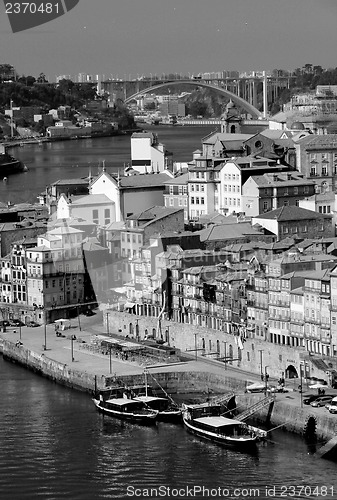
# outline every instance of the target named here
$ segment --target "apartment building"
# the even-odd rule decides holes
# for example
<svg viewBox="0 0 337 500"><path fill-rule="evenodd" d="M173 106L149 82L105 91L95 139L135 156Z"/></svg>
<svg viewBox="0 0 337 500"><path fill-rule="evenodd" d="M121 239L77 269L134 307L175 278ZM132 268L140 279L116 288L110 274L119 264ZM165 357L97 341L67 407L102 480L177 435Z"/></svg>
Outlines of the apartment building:
<svg viewBox="0 0 337 500"><path fill-rule="evenodd" d="M84 266L82 244L83 232L70 227L59 227L52 230L47 234L38 237L37 246L29 249L26 254L27 268L27 285L28 305L40 310L38 318L41 322L51 321L63 316L69 307L75 307L84 301Z"/></svg>
<svg viewBox="0 0 337 500"><path fill-rule="evenodd" d="M188 220L188 216L189 212L188 207L188 185L189 173L185 173L183 174L164 182L165 187L164 196L164 203L165 207L184 209L184 219L187 224Z"/></svg>
<svg viewBox="0 0 337 500"><path fill-rule="evenodd" d="M318 191L322 193L329 191L336 191L337 187L337 134L333 134L315 135L311 134L295 142L297 168L306 178L314 180L317 186Z"/></svg>
<svg viewBox="0 0 337 500"><path fill-rule="evenodd" d="M242 187L242 211L248 216L254 216L285 206L299 206L301 200L307 197L313 196L315 192L315 181L306 179L302 174L291 172L286 173L255 175L249 177Z"/></svg>

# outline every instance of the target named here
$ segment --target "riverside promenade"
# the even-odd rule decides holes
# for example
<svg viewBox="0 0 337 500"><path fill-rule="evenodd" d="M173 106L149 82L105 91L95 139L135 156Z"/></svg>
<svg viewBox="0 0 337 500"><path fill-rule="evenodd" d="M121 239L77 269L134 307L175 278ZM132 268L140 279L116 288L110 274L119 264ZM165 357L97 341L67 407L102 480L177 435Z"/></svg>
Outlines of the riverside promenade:
<svg viewBox="0 0 337 500"><path fill-rule="evenodd" d="M55 332L55 325L50 325L31 328L25 326L21 328L21 338L19 327L7 327L5 332L0 333L0 346L5 358L18 363L61 384L91 393L98 389L111 385L117 380L130 385L144 383L144 369L146 365L150 375L147 380L155 388L157 383L172 395L182 395L178 397L182 400L184 394L190 397L194 394L201 398L234 392L238 412L244 411L265 397L263 393L245 394L245 388L248 383L261 381L258 376L227 365L222 362L201 357L187 361L168 363L154 363L151 358L140 364L135 361L117 359L93 348L92 340L95 335L106 335L103 325L102 315L99 311L94 317L80 316L80 322L75 318L71 320L71 328L62 332L64 337L58 337ZM273 427L279 426L288 431L302 434L311 429L320 440L326 441L337 435L337 415L332 415L324 408L315 408L302 404L300 393L295 390L298 382L288 383L289 393L276 393L273 403L268 407L262 408L253 415L256 422L267 423ZM328 394L337 394L337 390L327 389ZM71 336L76 336L76 340L71 340Z"/></svg>
<svg viewBox="0 0 337 500"><path fill-rule="evenodd" d="M243 387L248 382L260 381L256 374L251 374L225 365L220 362L215 362L199 357L196 361L192 355L191 360L178 363L153 363L149 357L148 362L140 364L136 361L125 361L112 356L110 369L110 356L85 347L90 347L93 336L98 335L107 335L103 328L102 313L98 312L95 316L91 317L80 316L80 328L77 318L71 319L71 328L62 332L63 337L56 337L54 324L47 325L46 329L42 326L31 328L25 326L21 328L21 339L19 327L7 327L5 332L0 333L0 339L14 343L21 341L22 347L30 350L40 355L73 368L75 370L82 370L93 375L106 376L115 375L119 377L124 376L143 375L145 366L149 367L151 373L188 372L199 372L210 373L220 376L226 375L238 380ZM72 335L76 336L76 340L71 341ZM115 332L109 332L113 336Z"/></svg>

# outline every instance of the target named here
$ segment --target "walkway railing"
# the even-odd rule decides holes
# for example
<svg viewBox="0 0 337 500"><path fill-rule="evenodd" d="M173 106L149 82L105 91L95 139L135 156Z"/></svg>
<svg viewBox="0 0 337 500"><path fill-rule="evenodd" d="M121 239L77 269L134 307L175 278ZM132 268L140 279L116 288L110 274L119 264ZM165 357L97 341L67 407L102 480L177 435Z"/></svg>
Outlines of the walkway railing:
<svg viewBox="0 0 337 500"><path fill-rule="evenodd" d="M236 420L243 421L250 417L252 415L256 412L263 408L269 406L273 401L274 403L275 399L273 395L272 396L268 396L261 400L256 403L240 414L236 416L235 417Z"/></svg>

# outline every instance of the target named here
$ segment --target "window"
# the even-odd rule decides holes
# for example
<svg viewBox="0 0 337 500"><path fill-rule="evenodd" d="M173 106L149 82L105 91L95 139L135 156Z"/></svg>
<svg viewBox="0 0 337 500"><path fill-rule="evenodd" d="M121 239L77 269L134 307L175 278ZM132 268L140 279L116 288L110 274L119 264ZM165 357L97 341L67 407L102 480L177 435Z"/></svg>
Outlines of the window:
<svg viewBox="0 0 337 500"><path fill-rule="evenodd" d="M194 191L194 184L191 184L191 191Z"/></svg>
<svg viewBox="0 0 337 500"><path fill-rule="evenodd" d="M109 224L110 222L110 209L105 209L104 211L105 225Z"/></svg>
<svg viewBox="0 0 337 500"><path fill-rule="evenodd" d="M194 201L194 197L191 197L191 204L192 204L196 203Z"/></svg>
<svg viewBox="0 0 337 500"><path fill-rule="evenodd" d="M98 224L98 209L94 209L92 212L92 215L93 223Z"/></svg>
<svg viewBox="0 0 337 500"><path fill-rule="evenodd" d="M200 202L200 204L204 204L204 199L205 198L201 197Z"/></svg>

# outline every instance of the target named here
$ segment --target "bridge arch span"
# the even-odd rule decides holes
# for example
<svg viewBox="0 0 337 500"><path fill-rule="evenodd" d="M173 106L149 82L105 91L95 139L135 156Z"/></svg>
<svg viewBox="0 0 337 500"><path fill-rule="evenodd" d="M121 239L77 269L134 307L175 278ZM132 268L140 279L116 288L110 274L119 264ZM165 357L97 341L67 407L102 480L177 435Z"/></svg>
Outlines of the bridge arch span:
<svg viewBox="0 0 337 500"><path fill-rule="evenodd" d="M200 87L209 88L225 96L230 98L235 103L244 109L255 119L262 118L262 114L257 108L235 94L227 90L217 86L203 82L199 80L173 80L154 85L135 93L127 98L125 101L126 104L137 97L148 93L151 91L159 89L165 87L179 85L184 84L188 84L193 86Z"/></svg>

